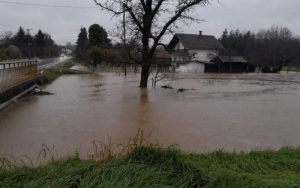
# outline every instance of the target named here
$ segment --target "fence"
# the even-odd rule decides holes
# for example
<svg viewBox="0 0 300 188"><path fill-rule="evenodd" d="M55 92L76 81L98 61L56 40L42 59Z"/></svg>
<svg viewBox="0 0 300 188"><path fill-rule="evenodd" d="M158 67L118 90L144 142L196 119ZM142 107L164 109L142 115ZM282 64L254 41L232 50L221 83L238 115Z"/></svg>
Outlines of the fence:
<svg viewBox="0 0 300 188"><path fill-rule="evenodd" d="M37 60L16 60L12 61L0 62L0 92L5 90L9 88L22 83L28 80L35 78L37 75Z"/></svg>

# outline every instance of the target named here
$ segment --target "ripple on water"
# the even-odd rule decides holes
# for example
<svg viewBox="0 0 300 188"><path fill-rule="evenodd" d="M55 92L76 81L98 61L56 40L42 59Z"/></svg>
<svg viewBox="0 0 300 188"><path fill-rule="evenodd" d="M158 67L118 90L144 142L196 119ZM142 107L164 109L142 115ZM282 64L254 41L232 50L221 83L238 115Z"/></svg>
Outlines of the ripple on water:
<svg viewBox="0 0 300 188"><path fill-rule="evenodd" d="M139 75L130 74L127 78L114 73L101 73L91 75L74 75L62 77L46 87L46 90L56 94L52 96L35 96L23 100L0 113L0 153L9 153L15 155L29 154L29 155L38 153L42 144L54 145L58 152L62 154L69 154L77 150L86 155L92 140L106 140L109 136L116 142L122 142L134 134L140 129L152 134L148 138L154 142L158 139L161 144L178 144L186 151L205 151L223 148L229 150L244 150L267 147L277 148L286 145L300 145L300 139L299 115L300 109L299 97L300 74L248 74L169 74L168 79L161 81L157 87L144 90L138 89ZM170 84L174 89L169 91L159 86ZM188 89L178 93L179 88Z"/></svg>

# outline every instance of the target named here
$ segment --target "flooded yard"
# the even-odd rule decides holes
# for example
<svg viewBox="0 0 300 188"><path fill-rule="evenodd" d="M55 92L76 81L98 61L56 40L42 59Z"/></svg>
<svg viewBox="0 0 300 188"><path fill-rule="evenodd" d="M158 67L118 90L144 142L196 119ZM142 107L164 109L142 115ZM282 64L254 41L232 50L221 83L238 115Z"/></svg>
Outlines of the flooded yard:
<svg viewBox="0 0 300 188"><path fill-rule="evenodd" d="M158 85L170 85L175 89L164 89L159 86L155 89L139 90L139 74L131 74L126 78L115 73L99 73L90 75L79 75L63 76L44 89L56 95L29 97L1 112L0 113L0 153L4 154L37 156L43 143L49 146L54 145L57 152L62 155L71 154L78 150L84 157L91 149L91 141L96 140L106 142L110 137L114 143L126 143L129 136L134 136L139 129L144 131L147 140L154 143L158 141L162 145L178 144L184 151L199 152L204 152L222 148L228 150L243 150L267 148L277 148L288 145L300 145L300 101L300 74L251 74L245 75L235 74L169 74L167 78ZM179 88L189 89L184 92L177 92Z"/></svg>

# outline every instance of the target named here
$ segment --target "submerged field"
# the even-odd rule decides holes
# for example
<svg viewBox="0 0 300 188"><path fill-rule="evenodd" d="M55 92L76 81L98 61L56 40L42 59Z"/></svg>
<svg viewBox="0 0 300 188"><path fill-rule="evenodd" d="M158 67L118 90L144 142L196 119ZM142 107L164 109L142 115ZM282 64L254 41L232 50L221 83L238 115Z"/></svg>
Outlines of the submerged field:
<svg viewBox="0 0 300 188"><path fill-rule="evenodd" d="M249 151L259 149L278 149L287 145L300 145L299 113L300 109L299 99L300 93L300 74L296 73L286 74L192 74L170 73L167 78L158 83L157 87L144 90L138 89L140 75L131 73L125 78L122 74L97 72L93 74L85 74L65 75L60 77L43 89L55 95L33 96L25 99L5 110L0 112L0 154L10 154L14 156L28 155L32 158L36 158L36 154L40 151L42 143L50 146L54 145L58 153L62 155L69 155L76 151L83 157L90 152L92 140L106 141L109 136L116 144L122 144L139 130L143 130L150 143L158 141L161 145L166 146L177 144L183 151L200 153L218 150L222 148L227 151ZM170 85L175 89L163 89L163 85ZM180 88L186 89L185 92L179 92Z"/></svg>
<svg viewBox="0 0 300 188"><path fill-rule="evenodd" d="M0 187L28 187L32 188L47 187L154 187L227 187L234 188L273 187L277 188L300 187L300 148L284 148L278 151L255 151L248 153L226 153L222 151L218 151L208 154L184 154L174 147L163 149L157 147L144 146L133 149L130 153L118 158L113 157L98 161L94 160L80 160L78 156L58 161L54 161L49 164L35 168L24 167L8 170L0 169Z"/></svg>
<svg viewBox="0 0 300 188"><path fill-rule="evenodd" d="M132 73L125 78L119 74L98 72L93 74L67 75L58 78L44 89L55 95L28 97L0 113L0 187L24 187L28 188L53 187L188 187L258 188L263 187L300 187L300 148L286 148L274 151L287 145L299 146L300 140L299 114L300 106L297 102L300 94L300 74L187 74L170 74L154 88L143 90L138 89L139 75ZM117 156L110 148L124 146L129 142L137 143L144 140L148 143L159 143L162 147L177 144L181 150L172 147L168 149L139 145ZM63 74L72 64L66 64L61 67L46 71L50 81ZM41 151L38 157L53 161L46 165L41 161L35 162L36 154ZM78 154L60 161L61 156L72 156L75 150ZM132 138L138 129L141 139ZM32 167L15 167L25 163ZM232 153L232 151L252 151L244 153ZM189 154L184 152L205 153L209 154ZM166 89L161 86L172 86L173 89ZM109 145L102 146L107 138ZM40 162L44 165L36 167ZM263 150L267 148L274 150Z"/></svg>

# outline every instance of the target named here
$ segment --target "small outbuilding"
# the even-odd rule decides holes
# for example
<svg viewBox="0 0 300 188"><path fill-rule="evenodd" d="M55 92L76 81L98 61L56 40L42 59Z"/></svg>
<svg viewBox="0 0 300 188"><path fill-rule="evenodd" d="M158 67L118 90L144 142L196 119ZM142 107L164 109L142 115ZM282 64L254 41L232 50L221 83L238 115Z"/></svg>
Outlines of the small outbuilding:
<svg viewBox="0 0 300 188"><path fill-rule="evenodd" d="M255 65L250 64L250 63L241 56L218 56L211 60L212 64L210 64L206 66L206 71L204 72L218 73L216 72L225 73L244 73L255 72Z"/></svg>

